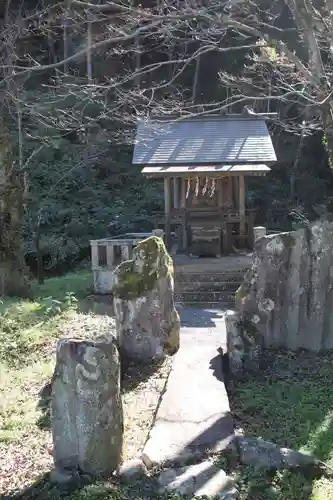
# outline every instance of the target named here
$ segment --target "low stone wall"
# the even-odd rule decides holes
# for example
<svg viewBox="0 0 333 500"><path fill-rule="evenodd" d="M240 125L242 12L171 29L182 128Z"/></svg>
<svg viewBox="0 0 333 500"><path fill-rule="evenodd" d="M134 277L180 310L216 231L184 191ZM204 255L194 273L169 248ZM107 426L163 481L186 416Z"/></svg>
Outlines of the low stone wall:
<svg viewBox="0 0 333 500"><path fill-rule="evenodd" d="M333 222L321 220L306 228L291 232L265 236L257 240L254 250L252 268L246 273L244 281L236 293L236 309L241 312L242 319L250 330L261 336L265 345L295 350L302 348L314 351L324 350L333 348Z"/></svg>
<svg viewBox="0 0 333 500"><path fill-rule="evenodd" d="M90 240L91 252L91 265L93 277L93 282L94 292L98 294L111 294L113 286L113 274L114 270L120 263L131 259L133 254L133 250L140 241L154 234L159 237L163 237L163 230L155 230L151 233L129 233L118 237L106 238L98 240Z"/></svg>

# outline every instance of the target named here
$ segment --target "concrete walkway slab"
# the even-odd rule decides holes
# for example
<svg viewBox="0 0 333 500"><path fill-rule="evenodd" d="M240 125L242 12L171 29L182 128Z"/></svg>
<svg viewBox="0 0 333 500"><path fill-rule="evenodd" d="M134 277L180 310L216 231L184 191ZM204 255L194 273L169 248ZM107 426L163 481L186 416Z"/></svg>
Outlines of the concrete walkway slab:
<svg viewBox="0 0 333 500"><path fill-rule="evenodd" d="M224 315L223 311L202 309L179 309L182 324L180 340L181 346L175 357L173 367L170 374L166 390L162 398L153 427L143 451L142 459L148 467L165 463L174 463L181 464L194 457L198 457L217 452L227 448L234 439L233 424L227 395L223 380L222 365L222 360L217 348L225 348L226 338Z"/></svg>

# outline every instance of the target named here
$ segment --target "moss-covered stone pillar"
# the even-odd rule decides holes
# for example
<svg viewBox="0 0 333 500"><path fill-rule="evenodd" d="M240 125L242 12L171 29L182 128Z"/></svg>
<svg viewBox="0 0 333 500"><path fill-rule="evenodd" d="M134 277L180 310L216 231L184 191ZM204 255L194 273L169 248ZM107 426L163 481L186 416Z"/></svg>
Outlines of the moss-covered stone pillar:
<svg viewBox="0 0 333 500"><path fill-rule="evenodd" d="M172 355L176 353L179 347L179 336L180 324L179 317L174 305L174 276L173 263L161 238L153 236L145 240L141 241L133 251L133 260L121 263L114 271L114 303L117 325L117 333L121 354L128 358L143 362L147 362L157 359L161 359L168 355Z"/></svg>

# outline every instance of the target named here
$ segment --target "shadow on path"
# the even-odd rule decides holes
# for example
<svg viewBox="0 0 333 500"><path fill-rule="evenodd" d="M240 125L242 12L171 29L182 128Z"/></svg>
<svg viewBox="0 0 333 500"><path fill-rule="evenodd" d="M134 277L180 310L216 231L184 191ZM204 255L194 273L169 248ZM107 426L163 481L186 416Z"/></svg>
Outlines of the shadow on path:
<svg viewBox="0 0 333 500"><path fill-rule="evenodd" d="M49 430L51 427L51 404L52 384L52 380L45 384L39 393L39 400L37 406L38 409L41 410L41 414L36 423L39 428L43 430Z"/></svg>
<svg viewBox="0 0 333 500"><path fill-rule="evenodd" d="M178 311L180 318L182 328L183 327L208 328L212 328L216 327L216 322L222 319L225 311L222 308L221 310L198 308L179 308Z"/></svg>
<svg viewBox="0 0 333 500"><path fill-rule="evenodd" d="M215 357L211 359L209 363L214 377L219 381L223 383L224 383L223 361L223 357L219 352Z"/></svg>

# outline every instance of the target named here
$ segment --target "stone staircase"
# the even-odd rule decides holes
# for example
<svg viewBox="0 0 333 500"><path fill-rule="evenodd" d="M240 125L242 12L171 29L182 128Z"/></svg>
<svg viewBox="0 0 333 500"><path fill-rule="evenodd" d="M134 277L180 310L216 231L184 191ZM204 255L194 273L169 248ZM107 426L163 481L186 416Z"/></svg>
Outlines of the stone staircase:
<svg viewBox="0 0 333 500"><path fill-rule="evenodd" d="M188 271L183 270L176 272L175 279L175 297L176 303L185 307L226 308L234 308L235 294L236 290L243 282L244 275L248 268L241 268L239 269L227 270L210 272Z"/></svg>

